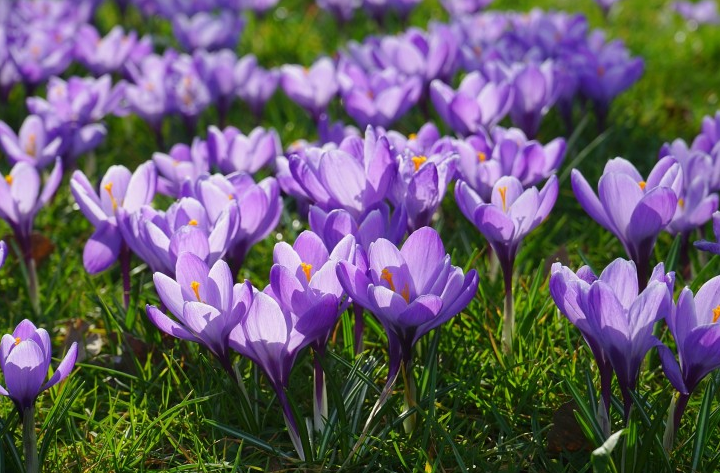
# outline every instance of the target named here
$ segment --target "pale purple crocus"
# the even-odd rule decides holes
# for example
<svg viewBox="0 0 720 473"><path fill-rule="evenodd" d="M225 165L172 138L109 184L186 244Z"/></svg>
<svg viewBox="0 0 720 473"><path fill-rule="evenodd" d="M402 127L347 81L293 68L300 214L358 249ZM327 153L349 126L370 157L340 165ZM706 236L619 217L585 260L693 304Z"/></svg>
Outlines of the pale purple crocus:
<svg viewBox="0 0 720 473"><path fill-rule="evenodd" d="M509 112L513 102L513 87L506 82L494 82L487 79L479 72L475 71L467 75L461 82L457 90L439 80L433 81L430 85L430 98L435 108L442 119L451 129L462 135L466 135L477 132L482 128L489 128L495 125Z"/></svg>
<svg viewBox="0 0 720 473"><path fill-rule="evenodd" d="M148 123L155 134L156 142L161 149L163 147L162 126L162 121L165 115L170 111L172 102L171 95L165 86L169 76L169 64L172 55L161 56L153 54L147 56L136 66L129 68L133 83L127 85L125 98L129 109Z"/></svg>
<svg viewBox="0 0 720 473"><path fill-rule="evenodd" d="M19 162L14 166L9 174L0 179L0 217L7 222L12 229L21 251L25 262L28 275L28 285L31 302L35 311L39 313L39 298L36 265L32 252L31 236L35 217L38 211L50 201L61 183L63 166L59 158L41 190L41 176L35 167L25 162Z"/></svg>
<svg viewBox="0 0 720 473"><path fill-rule="evenodd" d="M601 379L601 395L604 406L602 413L605 428L609 430L607 422L610 403L612 376L614 370L623 396L625 420L629 417L632 398L630 394L636 387L640 367L647 352L654 347L659 348L664 366L669 361L662 344L652 333L656 322L673 313L672 288L674 284L674 273L665 274L663 263L657 265L646 288L639 292L635 263L616 258L597 278L588 267L583 267L576 273L558 263L553 264L550 286L551 295L560 310L581 332L597 361ZM669 378L675 386L682 383L677 377Z"/></svg>
<svg viewBox="0 0 720 473"><path fill-rule="evenodd" d="M211 94L212 100L216 106L218 114L218 120L221 127L224 127L227 120L227 116L237 88L234 76L234 69L237 63L237 57L233 50L227 49L214 52L209 52L201 50L195 52L194 57L200 71L200 74Z"/></svg>
<svg viewBox="0 0 720 473"><path fill-rule="evenodd" d="M73 58L73 42L68 38L63 37L59 30L45 29L32 29L17 37L9 47L9 53L18 72L30 95L39 84L52 76L61 74L69 65Z"/></svg>
<svg viewBox="0 0 720 473"><path fill-rule="evenodd" d="M312 231L305 231L298 236L292 246L284 242L276 243L273 253L273 266L270 271L270 285L273 295L281 306L302 318L305 313L319 303L324 304L326 298L334 298L338 316L347 309L348 301L336 275L336 267L339 261L355 261L355 238L351 235L346 235L330 253L320 238ZM323 430L328 413L325 379L320 358L325 356L326 346L332 332L331 328L310 344L315 353L314 368L314 426L317 431Z"/></svg>
<svg viewBox="0 0 720 473"><path fill-rule="evenodd" d="M38 115L29 115L24 121L17 134L6 124L0 120L0 143L11 163L25 162L41 169L52 163L61 154L64 142L61 136L54 136L48 132L43 120Z"/></svg>
<svg viewBox="0 0 720 473"><path fill-rule="evenodd" d="M275 392L281 405L290 437L300 458L304 460L305 456L300 440L299 429L303 427L294 416L287 395L290 373L300 351L334 326L337 318L337 305L334 296L325 297L300 317L281 306L272 296L261 291L254 295L252 304L243 320L232 330L229 339L230 347L242 355L250 359L262 369Z"/></svg>
<svg viewBox="0 0 720 473"><path fill-rule="evenodd" d="M432 330L439 327L465 308L476 294L479 279L476 271L472 270L464 275L462 269L453 266L436 231L428 226L411 234L400 249L386 239L380 239L371 244L367 256L367 270L347 261L340 261L337 271L341 285L354 301L372 312L385 328L388 337L390 362L388 380L377 406L385 403L400 370L405 380L405 400L407 409L415 405L414 379L411 366L414 345L419 339ZM411 430L415 424L411 418L406 425L406 430Z"/></svg>
<svg viewBox="0 0 720 473"><path fill-rule="evenodd" d="M190 146L183 143L179 143L173 146L167 154L158 152L153 153L152 159L156 166L159 174L157 192L173 197L180 197L183 184L187 181L195 182L202 175L209 172L210 166L206 143L196 137Z"/></svg>
<svg viewBox="0 0 720 473"><path fill-rule="evenodd" d="M123 239L134 253L148 264L153 271L170 275L174 273L178 257L184 252L193 253L210 265L222 258L231 247L238 230L239 222L237 206L226 197L227 205L221 209L212 209L212 214L197 199L186 197L172 204L166 212L156 210L146 205L131 214L121 207L117 208L117 220Z"/></svg>
<svg viewBox="0 0 720 473"><path fill-rule="evenodd" d="M702 380L711 372L720 367L720 326L717 322L720 317L720 276L716 276L704 284L694 296L691 288L685 287L679 296L676 308L667 315L666 321L675 341L679 356L682 383L674 383L680 394L674 404L674 411L669 419L666 434L674 435L680 425L682 417L690 397ZM668 377L675 380L680 374L675 370L674 357L664 367ZM668 350L665 354L672 357Z"/></svg>
<svg viewBox="0 0 720 473"><path fill-rule="evenodd" d="M452 17L461 18L467 15L471 15L485 9L494 0L442 0L441 3L444 8Z"/></svg>
<svg viewBox="0 0 720 473"><path fill-rule="evenodd" d="M542 117L546 115L557 99L558 90L554 75L554 65L552 61L546 61L539 65L531 64L524 65L520 70L514 72L512 83L514 90L514 99L510 111L510 117L514 124L523 130L528 137L534 138L538 131Z"/></svg>
<svg viewBox="0 0 720 473"><path fill-rule="evenodd" d="M273 160L282 153L282 146L277 132L273 129L265 129L258 127L252 130L247 136L240 132L237 128L230 126L222 130L214 126L208 127L207 147L208 155L210 162L218 166L223 173L227 174L238 172L254 174Z"/></svg>
<svg viewBox="0 0 720 473"><path fill-rule="evenodd" d="M211 104L211 92L201 74L199 61L190 56L182 54L170 63L168 81L166 85L171 99L171 110L179 113L184 120L186 128L190 134L194 134L199 115Z"/></svg>
<svg viewBox="0 0 720 473"><path fill-rule="evenodd" d="M720 142L720 110L713 116L710 115L703 117L701 128L701 132L696 136L691 145L691 149L695 150L699 150L709 154L712 154L718 142Z"/></svg>
<svg viewBox="0 0 720 473"><path fill-rule="evenodd" d="M93 75L98 76L116 72L121 70L135 48L137 41L137 35L136 31L130 31L126 34L122 26L118 25L112 28L105 37L101 37L96 29L91 25L87 24L82 26L77 33L77 39L75 43L75 55L78 61L84 65Z"/></svg>
<svg viewBox="0 0 720 473"><path fill-rule="evenodd" d="M52 350L50 337L46 329L39 329L30 321L26 319L18 324L12 334L5 334L0 341L0 364L5 380L5 387L0 386L0 395L9 397L17 409L23 425L23 444L25 456L25 472L40 472L40 466L38 455L35 419L35 401L42 392L60 383L70 375L77 359L78 349L77 343L73 342L63 359L57 367L50 379L46 380L51 362Z"/></svg>
<svg viewBox="0 0 720 473"><path fill-rule="evenodd" d="M556 172L565 158L566 144L564 138L557 138L544 145L534 140L529 140L521 130L514 128L505 129L501 127L494 127L490 134L481 133L453 142L459 156L458 170L461 177L485 201L489 200L495 183L503 176L515 176L525 187L536 185Z"/></svg>
<svg viewBox="0 0 720 473"><path fill-rule="evenodd" d="M673 219L678 206L678 196L683 184L683 174L680 165L671 157L666 157L657 162L647 179L643 178L634 166L628 161L622 158L616 158L608 161L599 182L597 196L579 170L573 169L571 177L573 191L583 209L598 223L617 237L623 245L627 254L636 264L640 287L644 287L647 281L652 251L657 237Z"/></svg>
<svg viewBox="0 0 720 473"><path fill-rule="evenodd" d="M96 229L86 244L83 253L83 264L88 274L96 274L109 268L119 257L123 281L123 298L126 310L130 305L130 251L123 239L117 224L116 214L120 207L131 213L136 212L144 205L150 204L154 198L157 180L156 166L151 162L145 162L133 173L123 166L119 165L111 166L101 180L98 192L83 173L78 170L74 172L70 184L73 195L81 211Z"/></svg>
<svg viewBox="0 0 720 473"><path fill-rule="evenodd" d="M153 276L155 287L162 303L175 318L170 318L161 310L149 304L146 309L148 317L153 324L164 333L180 339L198 343L208 348L231 378L237 380L230 358L230 333L245 317L253 299L253 288L248 281L233 285L234 279L228 265L223 260L219 260L209 267L204 260L191 253L185 252L178 257L176 264L174 278L157 271Z"/></svg>
<svg viewBox="0 0 720 473"><path fill-rule="evenodd" d="M238 60L233 72L236 86L236 94L249 105L252 112L258 120L262 115L265 105L277 89L280 79L280 71L275 69L265 69L258 64L257 59L254 55L250 54L244 56Z"/></svg>
<svg viewBox="0 0 720 473"><path fill-rule="evenodd" d="M455 198L461 211L487 239L497 256L503 272L505 287L505 304L502 340L504 352L508 354L512 353L512 344L514 328L513 294L512 289L514 264L517 253L524 238L547 218L556 201L559 189L557 177L552 175L540 192L534 187L526 190L518 179L512 176L505 176L495 183L489 202L484 202L480 197L468 184L461 180L456 183Z"/></svg>
<svg viewBox="0 0 720 473"><path fill-rule="evenodd" d="M312 64L309 68L297 65L285 65L281 67L280 85L287 96L296 103L308 111L313 120L317 122L339 90L336 68L334 61L327 57L321 57Z"/></svg>
<svg viewBox="0 0 720 473"><path fill-rule="evenodd" d="M702 0L698 2L682 1L677 1L672 3L672 9L680 15L689 23L697 25L700 24L713 24L715 25L720 23L720 15L718 12L718 6L715 0Z"/></svg>
<svg viewBox="0 0 720 473"><path fill-rule="evenodd" d="M228 48L235 49L246 20L240 15L229 10L222 10L215 14L208 12L199 12L191 16L181 13L173 15L172 20L173 34L185 51L194 51L198 49L202 49L210 51Z"/></svg>

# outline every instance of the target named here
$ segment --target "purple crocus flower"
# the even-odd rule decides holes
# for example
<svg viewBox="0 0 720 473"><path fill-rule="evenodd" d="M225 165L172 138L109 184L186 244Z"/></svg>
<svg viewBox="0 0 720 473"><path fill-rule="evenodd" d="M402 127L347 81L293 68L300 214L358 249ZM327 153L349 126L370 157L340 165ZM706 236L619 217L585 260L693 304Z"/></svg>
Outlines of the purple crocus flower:
<svg viewBox="0 0 720 473"><path fill-rule="evenodd" d="M683 182L683 174L680 166L672 157L666 157L657 162L646 181L630 162L622 158L616 158L608 161L598 185L598 196L594 193L589 184L578 170L574 169L571 176L573 190L581 206L598 223L616 236L622 243L627 254L636 264L640 287L644 287L650 266L650 258L657 236L672 220L678 206L678 198Z"/></svg>
<svg viewBox="0 0 720 473"><path fill-rule="evenodd" d="M257 117L261 117L266 103L274 93L279 83L281 74L279 70L271 69L267 70L258 65L256 56L250 54L239 59L234 70L234 76L236 87L236 92L239 97L248 104L253 114Z"/></svg>
<svg viewBox="0 0 720 473"><path fill-rule="evenodd" d="M195 182L203 174L209 172L210 165L206 143L196 137L190 146L179 142L171 148L168 154L157 152L153 153L152 159L156 166L159 173L158 184L158 192L173 197L180 197L183 184L187 181Z"/></svg>
<svg viewBox="0 0 720 473"><path fill-rule="evenodd" d="M494 0L442 0L441 2L446 11L453 17L461 18L466 15L471 15L485 9Z"/></svg>
<svg viewBox="0 0 720 473"><path fill-rule="evenodd" d="M208 131L207 146L210 162L216 164L223 173L229 174L234 172L255 173L277 157L282 154L282 146L277 132L272 129L266 130L259 127L252 130L247 136L241 133L237 128L229 126L222 130L214 126L209 126Z"/></svg>
<svg viewBox="0 0 720 473"><path fill-rule="evenodd" d="M286 392L289 386L290 373L300 351L323 334L331 330L337 320L337 305L334 297L326 297L300 317L284 308L271 296L263 292L255 293L252 304L243 320L232 331L229 338L230 347L242 355L250 359L262 369L275 392L280 402L291 439L301 459L305 458L299 433L300 426L292 412Z"/></svg>
<svg viewBox="0 0 720 473"><path fill-rule="evenodd" d="M130 31L126 34L121 26L115 26L105 37L101 37L96 29L91 25L87 24L82 26L77 33L77 39L75 43L75 55L78 61L91 71L93 75L100 76L121 70L135 48L138 34L134 31Z"/></svg>
<svg viewBox="0 0 720 473"><path fill-rule="evenodd" d="M191 196L195 198L204 206L211 220L219 219L226 210L228 204L234 207L239 218L237 233L232 237L229 243L229 250L232 261L232 268L235 273L240 269L250 248L255 244L265 238L278 224L282 210L282 200L277 182L274 178L270 177L256 183L249 174L235 173L228 176L218 174L201 176L194 184L187 180L182 192L182 196Z"/></svg>
<svg viewBox="0 0 720 473"><path fill-rule="evenodd" d="M340 304L345 293L336 275L336 266L339 261L355 261L355 240L352 235L346 235L330 254L323 242L314 232L306 231L299 235L292 246L284 242L276 243L273 253L274 264L270 272L270 287L275 298L282 307L302 318L307 311L312 309L318 304L325 304L327 298L334 298L338 316L347 308L348 302ZM317 353L314 363L315 385L314 394L314 421L316 430L322 431L328 416L326 391L324 373L319 358L324 356L327 343L332 333L332 327L309 345Z"/></svg>
<svg viewBox="0 0 720 473"><path fill-rule="evenodd" d="M25 34L17 36L10 46L9 53L16 68L23 81L29 88L30 93L38 85L51 76L58 75L64 71L72 61L73 41L63 37L58 30L54 31L47 29L29 29Z"/></svg>
<svg viewBox="0 0 720 473"><path fill-rule="evenodd" d="M327 57L321 57L309 68L297 65L284 65L281 69L280 84L287 96L296 103L307 110L313 120L318 121L320 117L326 110L330 102L338 92L339 86L336 74L336 68L333 60Z"/></svg>
<svg viewBox="0 0 720 473"><path fill-rule="evenodd" d="M202 76L197 61L190 56L183 54L178 57L170 64L167 88L168 92L171 97L172 109L182 116L189 131L194 131L198 116L210 105L211 93Z"/></svg>
<svg viewBox="0 0 720 473"><path fill-rule="evenodd" d="M720 366L720 326L717 322L720 317L720 275L705 283L694 297L692 291L686 286L680 294L676 308L667 315L666 321L676 343L680 361L682 383L674 383L680 393L675 405L674 417L667 422L670 426L671 420L675 431L679 428L682 416L690 397L704 377ZM681 373L675 372L674 358L664 367L669 379L674 379Z"/></svg>
<svg viewBox="0 0 720 473"><path fill-rule="evenodd" d="M50 379L46 381L51 361L51 342L48 332L44 329L39 329L30 321L26 319L18 324L12 334L5 334L0 341L0 364L5 380L5 387L0 386L0 394L8 397L12 400L22 417L28 414L28 410L33 409L35 401L41 392L46 390L62 381L69 376L73 369L77 358L77 343L73 342L65 356Z"/></svg>
<svg viewBox="0 0 720 473"><path fill-rule="evenodd" d="M419 100L422 89L422 82L417 76L405 77L393 69L365 71L358 65L348 60L341 60L338 67L338 75L343 105L347 113L363 128L369 125L387 127L401 117Z"/></svg>
<svg viewBox="0 0 720 473"><path fill-rule="evenodd" d="M705 251L715 254L720 254L720 211L717 211L712 214L712 218L713 230L715 237L716 241L715 242L704 240L694 242L694 245L698 250Z"/></svg>
<svg viewBox="0 0 720 473"><path fill-rule="evenodd" d="M383 403L390 391L401 369L406 380L406 405L411 406L414 402L414 383L411 368L413 346L422 336L441 325L464 309L476 294L479 279L475 269L464 275L461 268L453 266L436 231L429 227L424 227L410 235L400 250L388 240L380 239L371 244L367 255L368 271L348 261L340 261L337 269L338 277L342 286L354 301L370 310L382 324L388 335L390 363L387 383L379 403Z"/></svg>
<svg viewBox="0 0 720 473"><path fill-rule="evenodd" d="M445 123L458 133L464 135L477 132L483 127L488 128L493 126L503 118L509 111L513 103L513 89L507 82L496 83L488 80L480 72L474 71L467 75L461 82L459 87L456 91L442 81L436 80L430 84L430 97L434 106Z"/></svg>
<svg viewBox="0 0 720 473"><path fill-rule="evenodd" d="M228 10L222 10L217 14L205 12L200 12L190 16L180 13L172 16L173 34L184 50L191 51L202 49L212 51L226 48L235 49L245 24L244 18L236 13Z"/></svg>
<svg viewBox="0 0 720 473"><path fill-rule="evenodd" d="M500 127L494 127L490 135L483 133L472 135L463 140L456 140L454 144L459 156L459 172L465 182L485 201L489 201L495 184L502 176L515 176L525 187L536 185L557 171L565 156L566 144L565 139L557 138L544 145L534 140L529 140L521 130L514 128L505 129Z"/></svg>
<svg viewBox="0 0 720 473"><path fill-rule="evenodd" d="M486 203L472 189L468 184L461 180L456 183L455 197L461 211L487 239L497 256L503 271L505 286L505 303L503 333L502 339L504 352L512 353L512 342L514 327L514 317L512 287L514 261L523 238L547 218L557 198L559 189L557 177L552 175L540 192L534 187L526 190L518 179L512 176L501 177L495 184L491 195L490 202Z"/></svg>
<svg viewBox="0 0 720 473"><path fill-rule="evenodd" d="M36 115L29 115L24 121L17 135L4 122L0 121L0 143L11 163L25 162L40 169L55 161L62 151L63 143L62 137L58 136L53 137L48 132L42 119Z"/></svg>
<svg viewBox="0 0 720 473"><path fill-rule="evenodd" d="M546 61L540 65L527 64L513 75L514 98L510 112L510 116L514 124L523 130L528 137L534 138L539 128L541 119L549 110L557 99L558 89L555 81L552 61Z"/></svg>
<svg viewBox="0 0 720 473"><path fill-rule="evenodd" d="M327 10L341 22L347 22L353 17L355 10L359 9L362 4L362 0L316 0L317 5L322 9Z"/></svg>
<svg viewBox="0 0 720 473"><path fill-rule="evenodd" d="M625 416L627 420L632 402L630 391L635 389L640 367L646 353L653 347L662 347L662 343L652 334L655 322L672 313L672 288L674 284L674 273L664 274L664 267L661 262L655 269L646 288L639 292L638 279L635 264L631 261L616 258L597 278L587 266L582 268L576 273L558 263L553 264L550 285L551 295L561 312L580 330L594 355L600 371L605 420L610 406L612 371L616 374L625 404ZM670 380L677 385L678 381L675 377ZM664 365L668 358L663 355L662 358Z"/></svg>
<svg viewBox="0 0 720 473"><path fill-rule="evenodd" d="M147 314L152 323L163 332L177 338L198 343L208 348L232 378L237 379L230 359L229 334L245 317L253 299L253 289L249 281L233 285L233 277L229 267L224 261L219 260L210 268L204 260L193 254L185 252L177 258L174 278L157 271L153 277L155 287L162 303L176 319L173 320L153 305L147 305Z"/></svg>
<svg viewBox="0 0 720 473"><path fill-rule="evenodd" d="M129 110L148 122L156 135L156 140L161 143L161 130L162 120L171 108L171 96L166 88L168 76L169 63L171 59L170 55L162 56L152 54L144 58L137 66L133 66L130 71L134 83L128 84L125 95Z"/></svg>
<svg viewBox="0 0 720 473"><path fill-rule="evenodd" d="M212 265L229 250L237 233L239 216L237 207L226 197L227 205L221 209L206 209L197 199L186 197L172 204L166 212L158 211L148 206L141 207L139 211L130 213L120 206L117 210L117 220L123 239L134 253L148 264L153 271L168 274L174 274L177 259L184 252L191 252L205 261L208 265Z"/></svg>
<svg viewBox="0 0 720 473"><path fill-rule="evenodd" d="M720 14L718 14L718 7L715 0L702 0L696 3L688 1L677 1L672 3L672 8L688 22L698 24L720 24Z"/></svg>
<svg viewBox="0 0 720 473"><path fill-rule="evenodd" d="M694 139L691 148L694 150L699 150L709 154L713 153L716 145L720 140L720 110L713 116L707 116L703 117L700 134Z"/></svg>
<svg viewBox="0 0 720 473"><path fill-rule="evenodd" d="M237 87L233 74L237 61L237 56L232 50L224 49L213 53L201 50L195 52L194 58L201 75L211 94L213 102L216 104L220 126L224 126L226 122L230 106L234 98Z"/></svg>

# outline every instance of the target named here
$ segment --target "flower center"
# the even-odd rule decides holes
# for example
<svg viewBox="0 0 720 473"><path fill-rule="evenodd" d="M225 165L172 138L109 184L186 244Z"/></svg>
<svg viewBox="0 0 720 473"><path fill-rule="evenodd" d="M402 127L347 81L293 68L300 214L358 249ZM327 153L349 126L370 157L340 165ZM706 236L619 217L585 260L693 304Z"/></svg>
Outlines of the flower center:
<svg viewBox="0 0 720 473"><path fill-rule="evenodd" d="M198 225L198 221L194 219L191 219L188 223L188 225L192 226L196 226Z"/></svg>
<svg viewBox="0 0 720 473"><path fill-rule="evenodd" d="M503 212L507 212L506 198L507 188L508 187L504 186L497 189L500 194L502 202Z"/></svg>
<svg viewBox="0 0 720 473"><path fill-rule="evenodd" d="M409 303L409 287L407 283L404 286L404 287L400 294L404 299L407 302L405 303Z"/></svg>
<svg viewBox="0 0 720 473"><path fill-rule="evenodd" d="M190 285L191 288L194 293L197 300L201 301L200 295L199 293L200 283L197 281L192 281Z"/></svg>
<svg viewBox="0 0 720 473"><path fill-rule="evenodd" d="M308 282L310 282L311 278L312 264L304 263L305 262L301 263L301 267L306 277Z"/></svg>
<svg viewBox="0 0 720 473"><path fill-rule="evenodd" d="M19 337L15 337L14 341L14 345L17 346L21 342L21 338Z"/></svg>
<svg viewBox="0 0 720 473"><path fill-rule="evenodd" d="M29 156L36 157L37 145L36 133L32 133L28 136L28 140L25 147L25 151Z"/></svg>
<svg viewBox="0 0 720 473"><path fill-rule="evenodd" d="M684 209L685 206L685 202L683 198L679 198L681 199L678 199L678 206L682 209Z"/></svg>
<svg viewBox="0 0 720 473"><path fill-rule="evenodd" d="M644 181L639 181L638 184L641 189L641 190L645 190L646 186L646 182Z"/></svg>
<svg viewBox="0 0 720 473"><path fill-rule="evenodd" d="M104 186L104 188L108 194L111 200L113 211L116 211L118 206L117 202L113 195L112 188L113 188L113 184L114 183L110 182L108 184Z"/></svg>
<svg viewBox="0 0 720 473"><path fill-rule="evenodd" d="M395 286L393 280L392 275L388 269L384 268L381 272L381 279L385 280L388 284L391 291L395 292Z"/></svg>
<svg viewBox="0 0 720 473"><path fill-rule="evenodd" d="M606 72L604 67L602 66L598 66L597 69L597 75L601 77L604 76L605 72Z"/></svg>
<svg viewBox="0 0 720 473"><path fill-rule="evenodd" d="M417 138L417 134L415 133L410 133L408 136L408 140L410 141L418 139Z"/></svg>
<svg viewBox="0 0 720 473"><path fill-rule="evenodd" d="M235 198L236 197L232 194L229 194L228 197L229 200L234 200Z"/></svg>
<svg viewBox="0 0 720 473"><path fill-rule="evenodd" d="M412 158L411 159L413 163L415 172L417 172L422 164L427 161L427 157L425 156L416 156Z"/></svg>
<svg viewBox="0 0 720 473"><path fill-rule="evenodd" d="M481 151L477 153L477 157L479 162L485 162L487 159L487 154Z"/></svg>
<svg viewBox="0 0 720 473"><path fill-rule="evenodd" d="M6 181L8 185L12 185L14 179L12 175L6 175L5 177L5 181Z"/></svg>

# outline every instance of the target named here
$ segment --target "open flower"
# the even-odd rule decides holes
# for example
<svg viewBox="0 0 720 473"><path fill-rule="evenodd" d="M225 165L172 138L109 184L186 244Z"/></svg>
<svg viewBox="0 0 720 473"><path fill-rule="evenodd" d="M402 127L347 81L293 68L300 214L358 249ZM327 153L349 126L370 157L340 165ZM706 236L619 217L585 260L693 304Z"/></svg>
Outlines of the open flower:
<svg viewBox="0 0 720 473"><path fill-rule="evenodd" d="M309 68L297 65L282 65L280 84L286 94L289 98L308 111L316 122L326 110L330 102L335 96L339 89L334 61L327 57L321 57Z"/></svg>
<svg viewBox="0 0 720 473"><path fill-rule="evenodd" d="M24 121L17 135L5 123L0 121L0 144L7 155L11 163L26 162L40 169L52 163L62 153L63 141L62 136L54 136L48 132L42 119L36 115L29 115Z"/></svg>
<svg viewBox="0 0 720 473"><path fill-rule="evenodd" d="M210 162L216 164L223 173L229 174L234 172L255 173L282 153L281 143L276 131L272 129L266 130L259 127L252 130L247 136L241 133L237 128L230 126L223 130L211 125L208 129L207 149Z"/></svg>
<svg viewBox="0 0 720 473"><path fill-rule="evenodd" d="M73 343L51 378L46 382L52 354L50 337L45 329L39 329L30 321L26 319L18 324L12 334L5 334L0 341L0 367L3 372L5 380L5 387L0 386L0 395L8 396L14 403L21 415L28 409L34 406L35 401L41 392L48 389L65 379L73 370L77 357L77 343Z"/></svg>

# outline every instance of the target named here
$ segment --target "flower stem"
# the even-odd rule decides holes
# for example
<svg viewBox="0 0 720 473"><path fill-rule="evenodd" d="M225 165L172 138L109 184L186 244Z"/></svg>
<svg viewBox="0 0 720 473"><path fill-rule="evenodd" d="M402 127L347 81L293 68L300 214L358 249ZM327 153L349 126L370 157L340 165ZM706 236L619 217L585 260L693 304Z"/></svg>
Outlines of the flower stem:
<svg viewBox="0 0 720 473"><path fill-rule="evenodd" d="M314 356L314 426L315 430L319 432L323 432L325 425L325 421L328 417L327 393L326 384L324 373L320 360L320 356L322 356L319 352L315 352Z"/></svg>
<svg viewBox="0 0 720 473"><path fill-rule="evenodd" d="M23 446L25 458L26 473L40 473L40 467L37 448L37 437L35 427L35 408L34 405L25 409L23 413Z"/></svg>
<svg viewBox="0 0 720 473"><path fill-rule="evenodd" d="M355 318L354 333L354 345L355 355L362 352L364 347L363 338L363 334L365 325L363 315L364 310L363 307L356 303L353 303L353 309Z"/></svg>
<svg viewBox="0 0 720 473"><path fill-rule="evenodd" d="M403 411L406 412L418 405L416 401L417 391L416 384L410 363L402 362L401 369L405 389L404 390L404 400ZM403 420L403 424L406 434L410 434L415 429L417 422L417 414L413 413Z"/></svg>
<svg viewBox="0 0 720 473"><path fill-rule="evenodd" d="M131 288L130 269L130 262L131 254L128 245L123 242L120 252L120 261L123 284L123 298L124 308L128 310L130 303Z"/></svg>
<svg viewBox="0 0 720 473"><path fill-rule="evenodd" d="M305 454L300 437L298 424L292 411L289 400L283 388L281 387L276 390L278 398L282 406L284 418L291 440L301 461L305 461Z"/></svg>
<svg viewBox="0 0 720 473"><path fill-rule="evenodd" d="M28 292L32 307L35 314L40 314L40 307L38 281L36 263L32 253L32 243L31 236L22 232L16 232L16 238L19 244L21 250L27 273Z"/></svg>
<svg viewBox="0 0 720 473"><path fill-rule="evenodd" d="M503 272L505 287L504 321L503 323L502 340L503 351L507 355L512 355L512 346L515 320L513 303L512 280L513 271L512 270L512 264L508 268L504 267Z"/></svg>

